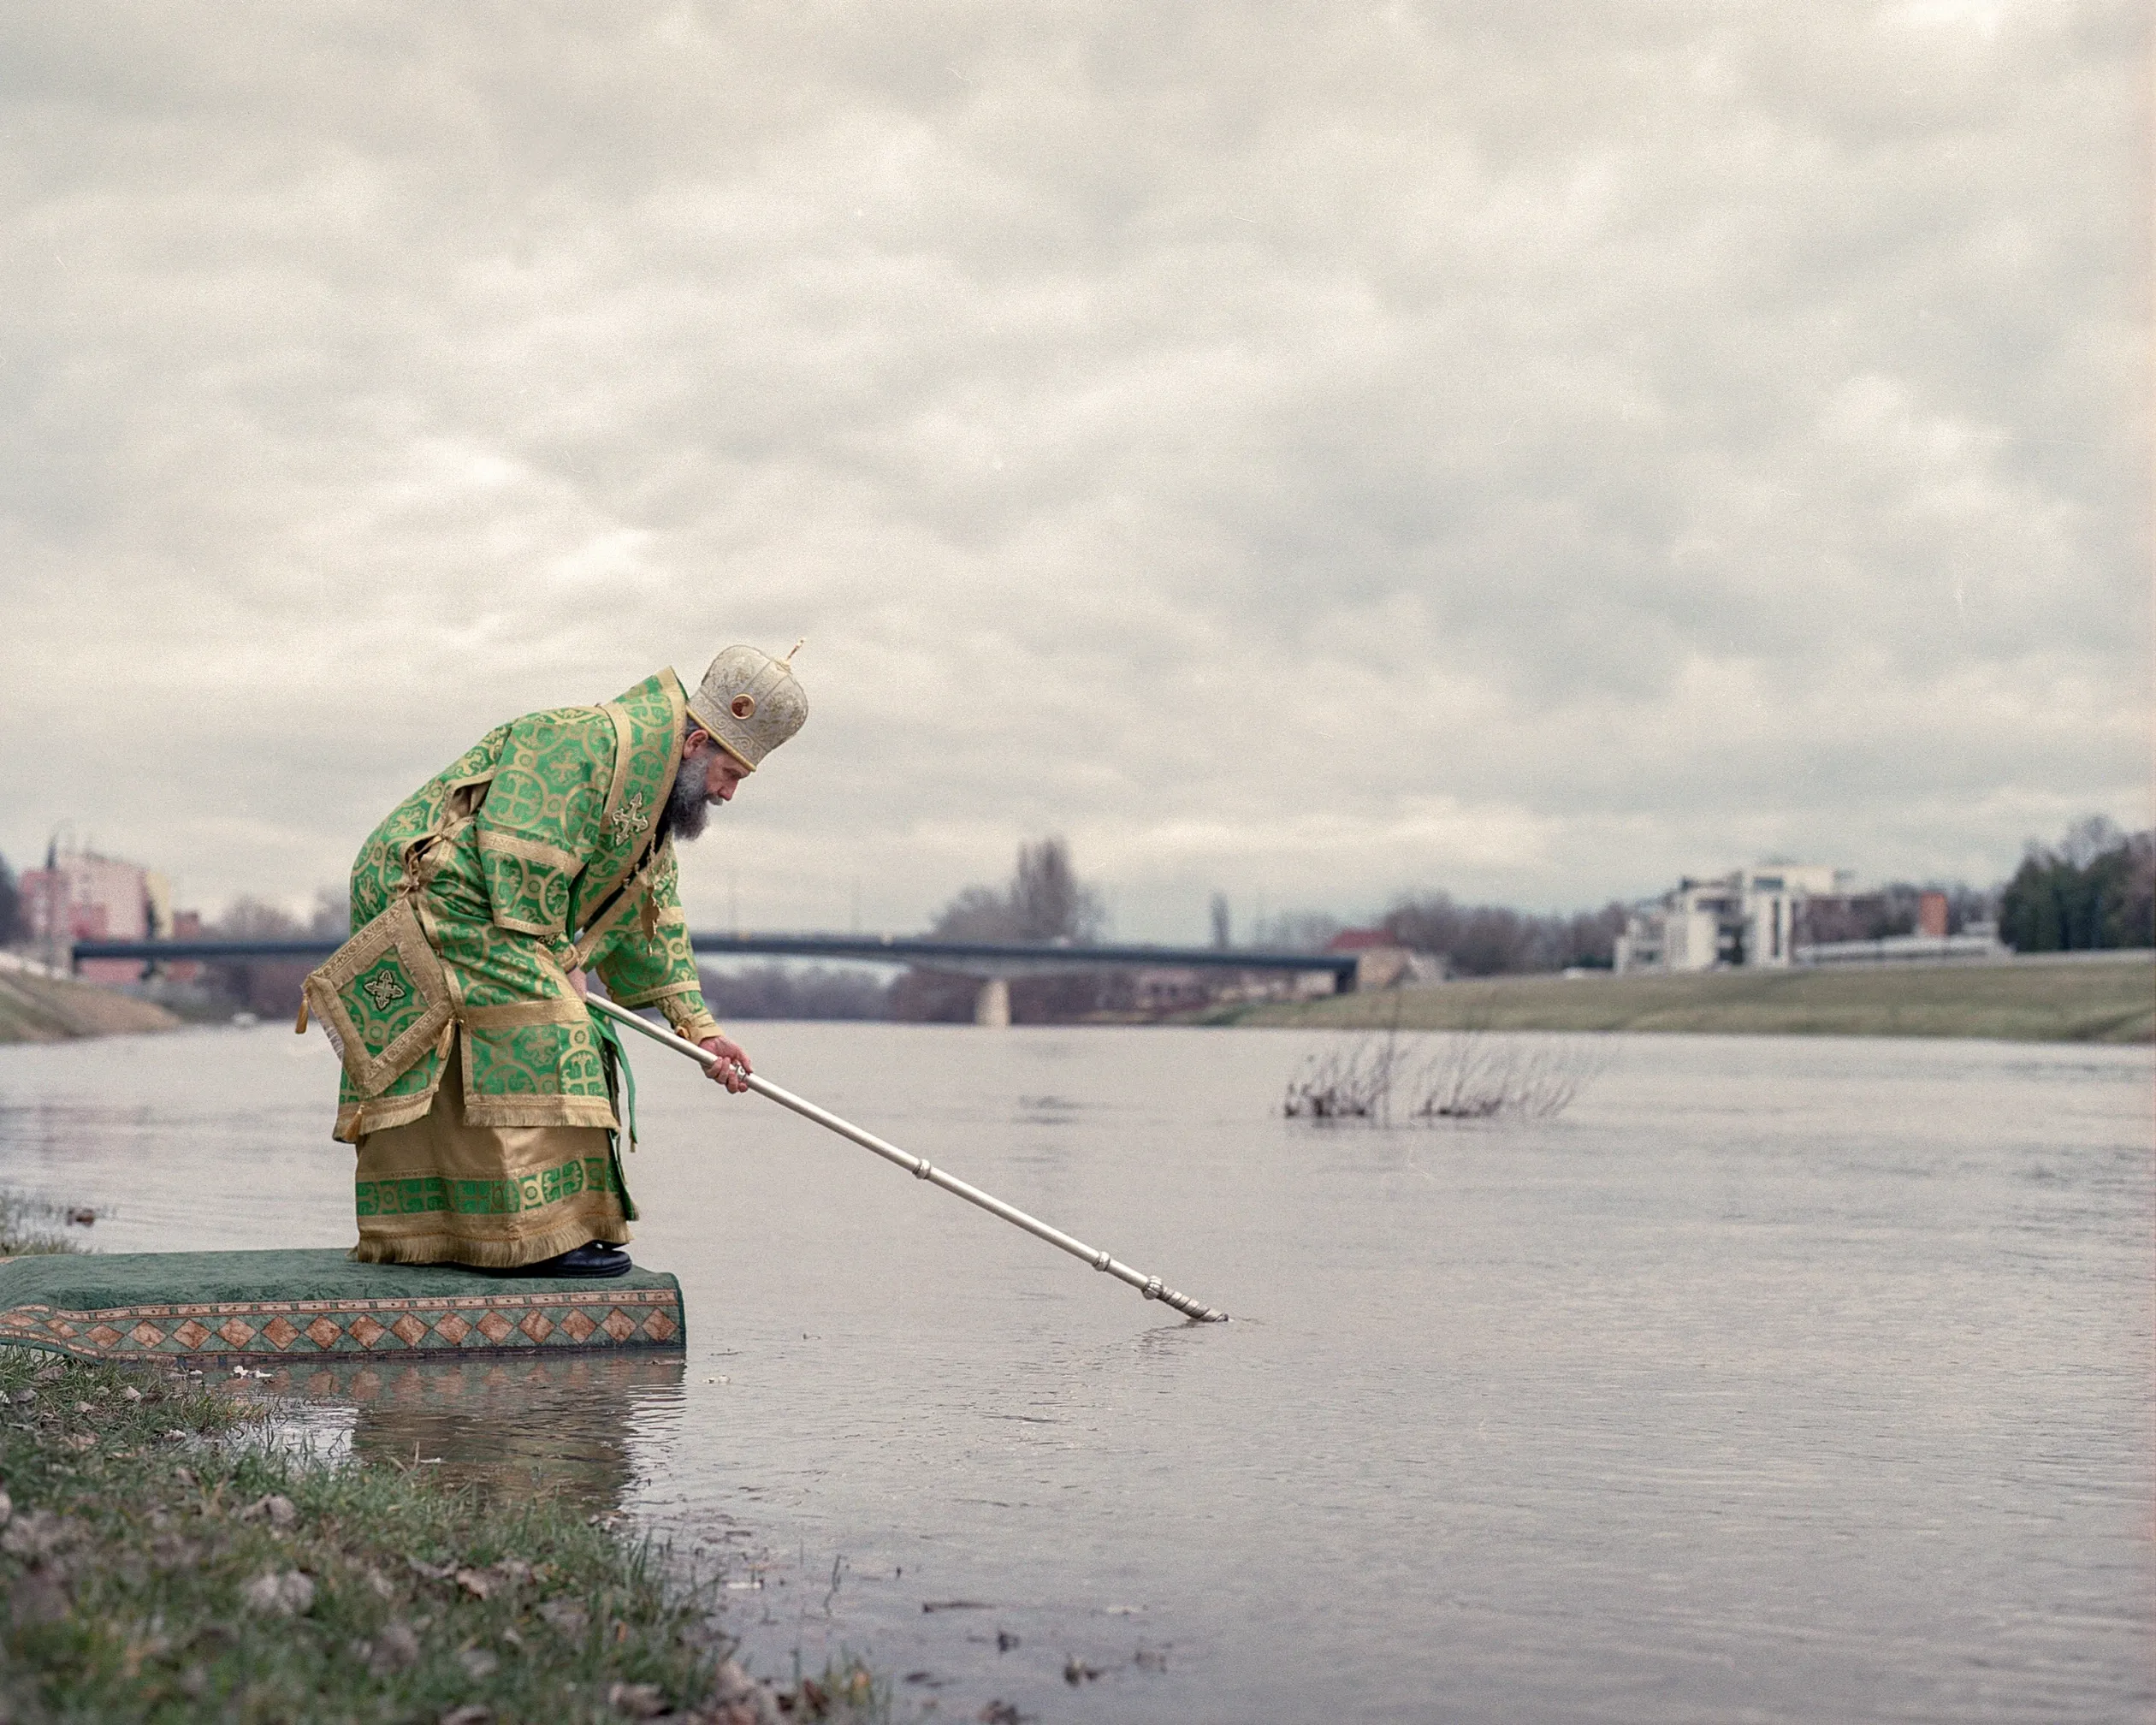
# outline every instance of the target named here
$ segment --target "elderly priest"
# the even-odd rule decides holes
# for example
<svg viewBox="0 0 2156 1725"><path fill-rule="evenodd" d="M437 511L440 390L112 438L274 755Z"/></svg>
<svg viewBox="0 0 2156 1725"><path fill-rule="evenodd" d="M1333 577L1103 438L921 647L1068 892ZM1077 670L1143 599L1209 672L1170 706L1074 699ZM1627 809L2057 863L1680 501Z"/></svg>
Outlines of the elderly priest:
<svg viewBox="0 0 2156 1725"><path fill-rule="evenodd" d="M299 1028L311 1015L327 1028L344 1066L335 1136L357 1146L358 1260L379 1263L454 1263L516 1275L617 1276L628 1271L629 1202L619 1151L633 1135L633 1100L623 1101L620 1045L581 998L586 970L622 1005L659 1007L676 1031L717 1056L711 1074L734 1092L744 1088L749 1058L707 1013L678 895L674 845L701 834L711 811L804 722L807 704L790 661L737 645L720 653L693 696L664 670L606 703L536 712L496 728L392 812L364 843L351 878L355 935L306 982Z"/></svg>

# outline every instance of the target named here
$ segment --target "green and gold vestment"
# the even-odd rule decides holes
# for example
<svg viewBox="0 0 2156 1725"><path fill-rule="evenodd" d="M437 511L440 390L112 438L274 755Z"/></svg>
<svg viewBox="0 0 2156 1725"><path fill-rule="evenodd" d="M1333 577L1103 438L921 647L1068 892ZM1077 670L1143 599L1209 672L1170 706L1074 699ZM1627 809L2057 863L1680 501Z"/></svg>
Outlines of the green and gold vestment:
<svg viewBox="0 0 2156 1725"><path fill-rule="evenodd" d="M624 1194L602 1135L618 1129L599 1038L567 973L588 969L623 1005L658 1005L679 1034L696 1040L719 1033L703 1003L678 896L672 842L654 842L679 767L685 703L682 685L669 669L601 705L536 712L495 729L394 810L364 842L351 878L354 939L309 980L309 1005L329 1026L345 1061L335 1136L363 1147L358 1194L364 1256L439 1254L476 1263L521 1263L579 1230L577 1218L597 1205L581 1238L623 1237ZM445 1082L453 1085L460 1166L370 1171L367 1140L429 1117ZM523 1166L471 1166L469 1129L496 1129ZM489 1238L471 1251L459 1240L475 1229ZM370 1245L372 1232L412 1238ZM583 1129L534 1135L524 1128Z"/></svg>

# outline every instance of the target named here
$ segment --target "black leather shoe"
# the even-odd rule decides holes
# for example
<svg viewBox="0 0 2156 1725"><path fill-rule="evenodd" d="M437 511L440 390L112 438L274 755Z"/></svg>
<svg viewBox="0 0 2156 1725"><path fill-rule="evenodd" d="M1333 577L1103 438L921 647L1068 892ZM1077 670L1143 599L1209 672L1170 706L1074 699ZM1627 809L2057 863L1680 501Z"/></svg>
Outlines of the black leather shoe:
<svg viewBox="0 0 2156 1725"><path fill-rule="evenodd" d="M524 1266L493 1271L497 1275L521 1277L554 1277L612 1278L627 1274L633 1266L630 1254L617 1247L593 1241L548 1259Z"/></svg>

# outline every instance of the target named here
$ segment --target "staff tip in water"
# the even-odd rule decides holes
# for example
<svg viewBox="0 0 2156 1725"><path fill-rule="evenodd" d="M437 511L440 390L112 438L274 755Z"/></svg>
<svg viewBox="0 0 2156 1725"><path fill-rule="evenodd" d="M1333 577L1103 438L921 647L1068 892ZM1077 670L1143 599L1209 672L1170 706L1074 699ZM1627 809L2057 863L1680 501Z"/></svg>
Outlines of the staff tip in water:
<svg viewBox="0 0 2156 1725"><path fill-rule="evenodd" d="M1205 1306L1192 1297L1164 1286L1158 1277L1148 1277L1139 1286L1143 1297L1148 1300L1158 1300L1197 1322L1227 1322L1229 1317L1225 1312ZM1136 1274L1111 1262L1101 1266L1115 1268L1117 1273L1135 1283Z"/></svg>

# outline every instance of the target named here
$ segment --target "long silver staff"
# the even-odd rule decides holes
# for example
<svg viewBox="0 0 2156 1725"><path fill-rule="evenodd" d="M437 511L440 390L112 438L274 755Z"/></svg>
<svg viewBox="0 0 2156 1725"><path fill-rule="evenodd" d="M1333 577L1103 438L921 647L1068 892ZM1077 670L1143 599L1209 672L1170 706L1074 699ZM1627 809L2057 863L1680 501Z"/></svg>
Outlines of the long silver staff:
<svg viewBox="0 0 2156 1725"><path fill-rule="evenodd" d="M1136 1289L1148 1300L1158 1300L1197 1321L1226 1321L1228 1315L1176 1290L1051 1226L753 1073L744 1075L749 1088L900 1166L916 1176L1006 1220ZM663 1029L612 1002L595 996L586 1000L590 1008L709 1068L717 1058L697 1045Z"/></svg>

